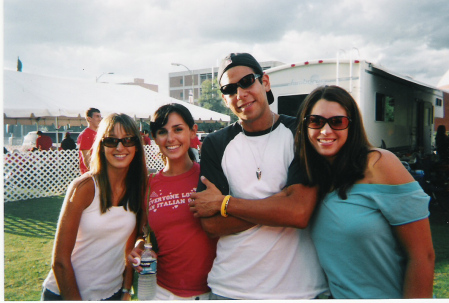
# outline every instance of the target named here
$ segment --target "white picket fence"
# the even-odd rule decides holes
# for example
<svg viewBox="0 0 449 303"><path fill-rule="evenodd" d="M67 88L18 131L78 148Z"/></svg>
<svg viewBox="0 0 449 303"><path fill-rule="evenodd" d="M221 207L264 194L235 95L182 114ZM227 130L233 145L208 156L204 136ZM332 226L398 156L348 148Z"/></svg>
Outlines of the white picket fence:
<svg viewBox="0 0 449 303"><path fill-rule="evenodd" d="M78 150L74 150L60 151L57 150L53 151L17 152L9 153L4 155L4 201L6 202L51 196L64 195L71 181L80 175L79 164ZM145 152L147 169L152 172L158 171L164 167L157 145L145 145Z"/></svg>

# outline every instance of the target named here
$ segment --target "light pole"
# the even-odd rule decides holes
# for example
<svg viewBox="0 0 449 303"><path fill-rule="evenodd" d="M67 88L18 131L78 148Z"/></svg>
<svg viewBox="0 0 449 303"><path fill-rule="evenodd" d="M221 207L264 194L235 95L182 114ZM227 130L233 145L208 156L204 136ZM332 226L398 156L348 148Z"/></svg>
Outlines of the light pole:
<svg viewBox="0 0 449 303"><path fill-rule="evenodd" d="M194 75L192 71L186 66L182 64L178 63L171 63L172 65L177 66L182 66L186 68L190 73L192 78L192 104L194 104Z"/></svg>
<svg viewBox="0 0 449 303"><path fill-rule="evenodd" d="M96 77L96 81L98 84L98 81L103 75L108 74L114 74L114 72L110 72L106 73L106 72L100 75L101 76Z"/></svg>

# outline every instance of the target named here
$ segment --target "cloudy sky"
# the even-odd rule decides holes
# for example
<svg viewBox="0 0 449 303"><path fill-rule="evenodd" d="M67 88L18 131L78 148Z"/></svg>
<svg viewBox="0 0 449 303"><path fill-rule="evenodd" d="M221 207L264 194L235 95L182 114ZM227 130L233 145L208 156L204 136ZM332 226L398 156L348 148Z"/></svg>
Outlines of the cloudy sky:
<svg viewBox="0 0 449 303"><path fill-rule="evenodd" d="M4 0L4 68L15 70L18 55L23 63L23 72L67 78L79 78L93 81L104 72L114 72L114 75L104 75L101 80L111 82L131 81L135 78L144 78L145 82L159 85L159 92L168 95L168 74L172 72L185 71L183 67L171 66L172 62L182 63L191 69L197 69L217 66L220 59L230 52L250 52L260 61L275 60L290 63L316 59L335 58L339 50L345 50L347 57L352 48L357 48L359 57L428 84L436 86L449 67L449 1L445 0L229 0L20 0Z"/></svg>

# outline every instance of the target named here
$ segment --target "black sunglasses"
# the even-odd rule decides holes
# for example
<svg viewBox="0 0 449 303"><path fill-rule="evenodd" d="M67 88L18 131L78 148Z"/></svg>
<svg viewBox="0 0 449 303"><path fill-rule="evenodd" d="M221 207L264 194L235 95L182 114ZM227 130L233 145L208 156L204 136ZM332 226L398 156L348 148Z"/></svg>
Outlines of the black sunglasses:
<svg viewBox="0 0 449 303"><path fill-rule="evenodd" d="M112 137L106 137L102 139L104 146L109 147L117 147L120 142L121 142L124 147L130 147L134 146L139 142L139 138L136 136L132 136L134 137L127 137L120 139Z"/></svg>
<svg viewBox="0 0 449 303"><path fill-rule="evenodd" d="M225 95L232 95L237 93L238 86L244 89L245 89L249 87L253 84L254 84L255 80L261 77L261 75L257 74L248 74L242 78L236 83L232 83L224 85L220 87L221 92Z"/></svg>
<svg viewBox="0 0 449 303"><path fill-rule="evenodd" d="M343 130L349 127L349 123L352 122L350 118L346 116L334 116L329 118L325 118L319 115L309 115L304 118L306 126L311 129L320 129L324 127L327 122L331 128L335 130Z"/></svg>

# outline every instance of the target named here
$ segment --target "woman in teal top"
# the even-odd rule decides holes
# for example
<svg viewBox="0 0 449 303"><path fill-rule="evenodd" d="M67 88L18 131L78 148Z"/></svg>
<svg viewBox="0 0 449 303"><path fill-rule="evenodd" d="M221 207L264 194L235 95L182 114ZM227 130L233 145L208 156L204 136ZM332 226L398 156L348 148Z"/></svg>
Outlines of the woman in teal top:
<svg viewBox="0 0 449 303"><path fill-rule="evenodd" d="M305 99L298 115L299 121L296 143L301 167L305 169L310 184L318 186L318 202L312 223L312 235L318 254L320 262L327 276L332 295L336 298L415 298L432 297L434 262L434 253L428 219L428 197L395 155L388 151L372 147L368 142L359 110L353 98L342 88L335 86L324 86L316 89Z"/></svg>

